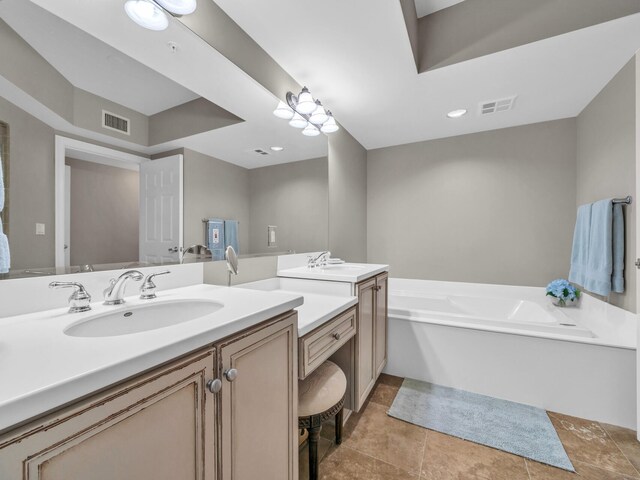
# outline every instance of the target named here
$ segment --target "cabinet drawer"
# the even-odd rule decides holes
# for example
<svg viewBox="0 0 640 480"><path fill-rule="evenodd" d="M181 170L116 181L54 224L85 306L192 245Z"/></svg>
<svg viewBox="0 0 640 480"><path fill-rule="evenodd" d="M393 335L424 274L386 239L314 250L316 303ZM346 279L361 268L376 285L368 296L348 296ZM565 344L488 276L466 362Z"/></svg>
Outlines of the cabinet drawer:
<svg viewBox="0 0 640 480"><path fill-rule="evenodd" d="M299 375L300 379L304 379L314 370L326 360L342 346L350 340L356 333L356 308L353 307L303 337L299 339Z"/></svg>

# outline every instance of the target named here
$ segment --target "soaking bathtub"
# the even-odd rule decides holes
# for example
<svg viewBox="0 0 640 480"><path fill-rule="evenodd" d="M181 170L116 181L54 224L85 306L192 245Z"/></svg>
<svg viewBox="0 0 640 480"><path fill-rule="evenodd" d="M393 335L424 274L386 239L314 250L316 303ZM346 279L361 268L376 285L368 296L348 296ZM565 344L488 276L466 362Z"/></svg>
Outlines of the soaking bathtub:
<svg viewBox="0 0 640 480"><path fill-rule="evenodd" d="M560 308L553 306L545 295L545 288L505 286L391 278L389 284L389 304L388 361L385 372L394 375L413 378L540 407L545 409L636 429L636 320L635 315L584 294L579 307Z"/></svg>

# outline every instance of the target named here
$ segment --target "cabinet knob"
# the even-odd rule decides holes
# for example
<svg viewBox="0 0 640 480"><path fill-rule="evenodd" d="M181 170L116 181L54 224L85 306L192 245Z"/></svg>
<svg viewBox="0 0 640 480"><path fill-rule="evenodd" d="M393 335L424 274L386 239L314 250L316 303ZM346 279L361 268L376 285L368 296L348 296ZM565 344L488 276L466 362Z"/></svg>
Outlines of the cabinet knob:
<svg viewBox="0 0 640 480"><path fill-rule="evenodd" d="M340 340L341 336L339 332L337 332L333 334L333 338L336 340Z"/></svg>
<svg viewBox="0 0 640 480"><path fill-rule="evenodd" d="M217 379L209 380L206 385L208 389L210 392L215 394L221 391L222 387L222 383L221 380L216 378Z"/></svg>
<svg viewBox="0 0 640 480"><path fill-rule="evenodd" d="M238 374L238 373L237 369L233 369L233 368L225 371L224 374L225 378L230 382L232 382L237 378Z"/></svg>

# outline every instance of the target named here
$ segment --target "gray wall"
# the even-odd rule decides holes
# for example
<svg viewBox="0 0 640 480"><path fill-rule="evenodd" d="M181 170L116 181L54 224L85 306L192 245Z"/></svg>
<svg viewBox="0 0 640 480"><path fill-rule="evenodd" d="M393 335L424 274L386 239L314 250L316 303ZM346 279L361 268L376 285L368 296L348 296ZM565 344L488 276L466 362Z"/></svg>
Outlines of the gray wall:
<svg viewBox="0 0 640 480"><path fill-rule="evenodd" d="M23 269L33 267L50 267L54 265L54 245L55 241L54 226L54 199L55 195L54 176L54 131L47 125L0 97L0 120L9 125L10 135L9 143L10 147L10 221L9 240L11 252L11 269ZM36 223L44 223L46 235L42 236L35 236Z"/></svg>
<svg viewBox="0 0 640 480"><path fill-rule="evenodd" d="M249 243L249 181L248 174L246 169L200 153L189 149L184 149L184 243L185 247L195 244L203 244L205 240L202 219L211 218L233 219L240 221L239 232L239 250L243 254Z"/></svg>
<svg viewBox="0 0 640 480"><path fill-rule="evenodd" d="M362 145L349 134L344 128L329 136L328 160L329 194L329 249L334 257L338 257L351 262L366 262L367 255L367 152Z"/></svg>
<svg viewBox="0 0 640 480"><path fill-rule="evenodd" d="M392 276L409 278L506 284L544 286L552 279L567 276L575 217L576 120L568 119L369 151L367 172L368 262L390 263Z"/></svg>
<svg viewBox="0 0 640 480"><path fill-rule="evenodd" d="M249 253L281 252L291 250L299 252L320 251L328 248L328 164L327 157L265 167L249 170L250 200ZM267 247L267 225L277 225L277 243L275 247Z"/></svg>
<svg viewBox="0 0 640 480"><path fill-rule="evenodd" d="M263 257L245 258L239 258L238 275L231 275L231 284L234 285L271 278L276 276L277 270L277 256L261 256ZM228 282L228 272L225 261L217 261L213 262L204 262L204 283L217 285L226 286Z"/></svg>
<svg viewBox="0 0 640 480"><path fill-rule="evenodd" d="M577 118L577 205L612 197L635 196L636 188L636 61L635 56L593 100ZM626 292L622 294L611 294L610 302L631 311L636 311L636 269L634 265L636 254L636 198L633 204L624 207L626 233L625 238L626 247L625 274Z"/></svg>
<svg viewBox="0 0 640 480"><path fill-rule="evenodd" d="M65 162L71 169L70 195L71 199L70 238L70 265L101 264L138 261L139 256L139 173L136 171L68 158Z"/></svg>
<svg viewBox="0 0 640 480"><path fill-rule="evenodd" d="M640 12L640 2L632 0L474 0L465 1L421 18L418 23L419 72L422 72L512 48Z"/></svg>

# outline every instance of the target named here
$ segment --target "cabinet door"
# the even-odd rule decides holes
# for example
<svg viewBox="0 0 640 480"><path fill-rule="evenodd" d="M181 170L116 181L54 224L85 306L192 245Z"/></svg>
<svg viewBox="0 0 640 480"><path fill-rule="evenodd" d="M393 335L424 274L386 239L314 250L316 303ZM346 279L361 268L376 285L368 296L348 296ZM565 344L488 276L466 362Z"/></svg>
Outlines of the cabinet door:
<svg viewBox="0 0 640 480"><path fill-rule="evenodd" d="M220 402L221 415L222 475L223 480L252 480L261 479L296 480L298 472L297 425L297 313L290 313L263 327L232 338L219 345L223 386L221 391ZM235 369L236 378L231 381L228 372Z"/></svg>
<svg viewBox="0 0 640 480"><path fill-rule="evenodd" d="M375 320L376 298L376 282L374 278L357 285L357 292L359 301L357 312L356 355L355 408L357 412L364 404L375 383L377 376L375 358Z"/></svg>
<svg viewBox="0 0 640 480"><path fill-rule="evenodd" d="M380 374L387 363L387 328L388 322L387 317L388 295L388 274L384 273L376 276L376 299L375 322L375 353L376 379Z"/></svg>
<svg viewBox="0 0 640 480"><path fill-rule="evenodd" d="M21 429L10 437L0 437L0 478L10 480L67 480L72 479L95 480L131 479L142 480L175 479L212 480L216 479L215 450L215 417L214 396L206 391L206 382L214 377L215 351L209 350L181 360L100 394L27 427Z"/></svg>

